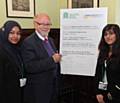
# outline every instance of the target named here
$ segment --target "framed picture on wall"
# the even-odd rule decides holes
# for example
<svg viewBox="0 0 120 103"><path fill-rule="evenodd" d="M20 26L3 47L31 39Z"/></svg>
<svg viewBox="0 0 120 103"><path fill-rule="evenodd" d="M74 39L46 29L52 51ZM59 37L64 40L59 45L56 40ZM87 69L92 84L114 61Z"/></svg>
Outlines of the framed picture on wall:
<svg viewBox="0 0 120 103"><path fill-rule="evenodd" d="M30 18L34 17L35 13L35 0L6 0L6 7L7 17L17 17L20 18L18 17L22 18L20 17L26 18Z"/></svg>
<svg viewBox="0 0 120 103"><path fill-rule="evenodd" d="M88 8L99 7L99 0L68 0L68 8Z"/></svg>

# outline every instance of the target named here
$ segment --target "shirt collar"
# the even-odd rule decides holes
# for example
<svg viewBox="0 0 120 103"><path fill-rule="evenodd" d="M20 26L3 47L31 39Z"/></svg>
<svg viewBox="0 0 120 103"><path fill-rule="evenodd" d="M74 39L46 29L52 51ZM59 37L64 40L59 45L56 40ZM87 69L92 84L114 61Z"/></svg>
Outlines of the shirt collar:
<svg viewBox="0 0 120 103"><path fill-rule="evenodd" d="M44 41L45 39L46 38L42 37L40 33L36 30L37 31L35 31L38 37ZM49 38L47 37L46 37L47 39Z"/></svg>

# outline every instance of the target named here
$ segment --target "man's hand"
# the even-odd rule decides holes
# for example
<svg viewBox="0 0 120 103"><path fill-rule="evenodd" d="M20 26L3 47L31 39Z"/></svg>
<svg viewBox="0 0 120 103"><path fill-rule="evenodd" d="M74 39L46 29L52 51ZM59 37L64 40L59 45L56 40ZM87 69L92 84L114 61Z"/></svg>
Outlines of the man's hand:
<svg viewBox="0 0 120 103"><path fill-rule="evenodd" d="M57 63L61 61L61 59L62 55L58 53L54 53L56 54L52 54L54 55L52 56L56 64Z"/></svg>

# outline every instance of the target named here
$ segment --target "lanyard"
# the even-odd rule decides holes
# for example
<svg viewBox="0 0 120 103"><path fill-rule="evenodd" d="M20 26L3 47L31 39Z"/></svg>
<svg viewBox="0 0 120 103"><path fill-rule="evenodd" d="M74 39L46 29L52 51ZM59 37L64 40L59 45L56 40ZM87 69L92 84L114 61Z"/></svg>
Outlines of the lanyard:
<svg viewBox="0 0 120 103"><path fill-rule="evenodd" d="M107 77L106 72L107 64L107 60L105 60L104 63L104 69L106 70L103 70L102 81L103 82L107 83Z"/></svg>
<svg viewBox="0 0 120 103"><path fill-rule="evenodd" d="M107 60L105 60L104 63L105 68L107 68Z"/></svg>

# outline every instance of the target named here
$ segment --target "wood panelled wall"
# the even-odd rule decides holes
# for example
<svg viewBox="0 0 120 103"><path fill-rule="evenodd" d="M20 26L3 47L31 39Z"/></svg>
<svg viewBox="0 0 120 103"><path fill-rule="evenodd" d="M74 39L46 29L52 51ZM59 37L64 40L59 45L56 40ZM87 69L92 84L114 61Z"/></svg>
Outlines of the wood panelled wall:
<svg viewBox="0 0 120 103"><path fill-rule="evenodd" d="M49 32L49 36L53 38L54 40L54 42L58 50L59 50L59 40L60 36L59 38L60 34L60 29L51 29L50 34ZM23 29L22 32L22 38L24 39L28 36L34 32L34 29Z"/></svg>
<svg viewBox="0 0 120 103"><path fill-rule="evenodd" d="M58 99L59 103L97 103L95 97L95 84L94 77L86 76L69 75L65 75L61 74L61 80L60 84L59 93ZM54 40L54 42L58 50L59 50L60 29L59 28L57 29L51 29L50 34L49 32L49 36L53 38ZM34 32L34 29L23 29L22 36L23 36L23 40L25 38Z"/></svg>

